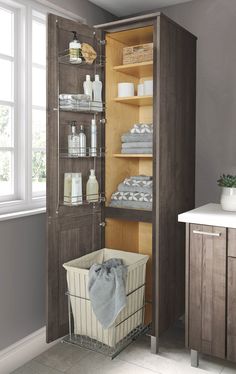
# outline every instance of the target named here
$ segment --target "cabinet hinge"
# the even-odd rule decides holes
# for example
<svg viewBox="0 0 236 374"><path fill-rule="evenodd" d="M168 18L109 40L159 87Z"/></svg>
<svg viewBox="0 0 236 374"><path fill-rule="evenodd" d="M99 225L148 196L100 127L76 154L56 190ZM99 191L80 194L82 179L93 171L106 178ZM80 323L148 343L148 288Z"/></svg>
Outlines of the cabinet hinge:
<svg viewBox="0 0 236 374"><path fill-rule="evenodd" d="M99 222L99 226L104 227L106 226L106 222L104 221L100 223Z"/></svg>
<svg viewBox="0 0 236 374"><path fill-rule="evenodd" d="M99 40L99 42L101 45L105 45L106 44L106 40Z"/></svg>
<svg viewBox="0 0 236 374"><path fill-rule="evenodd" d="M102 124L106 124L106 119L104 117L102 120L101 118L99 122Z"/></svg>

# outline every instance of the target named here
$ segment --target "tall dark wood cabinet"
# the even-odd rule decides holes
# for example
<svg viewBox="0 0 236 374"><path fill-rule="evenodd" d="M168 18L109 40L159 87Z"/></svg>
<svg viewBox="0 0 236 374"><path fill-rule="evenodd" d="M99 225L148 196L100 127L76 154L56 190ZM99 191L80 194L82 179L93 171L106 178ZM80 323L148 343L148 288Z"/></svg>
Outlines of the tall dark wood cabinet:
<svg viewBox="0 0 236 374"><path fill-rule="evenodd" d="M148 254L150 258L147 271L146 292L148 303L146 310L146 323L152 321L152 350L157 351L156 339L184 312L185 236L183 226L177 223L178 213L194 208L195 162L195 102L196 80L196 37L160 13L156 13L101 25L92 28L51 14L48 19L48 111L47 134L47 211L48 227L47 296L47 342L53 341L68 332L67 300L65 295L66 287L66 275L62 265L66 261L104 247ZM126 177L139 174L153 175L153 211L115 208L109 207L110 198L119 183ZM104 112L59 110L58 94L70 94L83 93L83 83L86 74L94 75L96 73L103 77L103 91L105 107ZM63 201L63 181L65 172L82 172L84 192L89 170L95 167L100 188L101 200L99 204L85 204L77 206L64 206ZM85 125L85 131L89 142L91 119L95 117L98 125L98 145L102 151L99 157L69 158L67 149L68 121L74 120ZM153 155L121 155L120 150L120 136L138 122L153 122L154 127L153 142ZM96 63L90 66L71 65L63 56L63 51L67 49L72 37L71 31L76 31L80 41L92 44L98 55ZM117 98L117 83L122 82L132 82L136 85L147 77L153 77L154 89L153 96L124 98ZM153 42L153 61L127 65L122 64L123 47Z"/></svg>

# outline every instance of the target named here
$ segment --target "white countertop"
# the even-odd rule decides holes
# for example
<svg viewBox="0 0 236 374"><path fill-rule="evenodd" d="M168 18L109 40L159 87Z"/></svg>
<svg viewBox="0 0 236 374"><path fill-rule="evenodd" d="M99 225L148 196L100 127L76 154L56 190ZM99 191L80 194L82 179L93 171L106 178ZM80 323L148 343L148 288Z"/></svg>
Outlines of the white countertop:
<svg viewBox="0 0 236 374"><path fill-rule="evenodd" d="M178 222L191 223L207 225L225 227L232 228L236 228L236 212L230 212L222 210L221 205L217 204L210 203L210 204L205 205L187 212L178 215Z"/></svg>

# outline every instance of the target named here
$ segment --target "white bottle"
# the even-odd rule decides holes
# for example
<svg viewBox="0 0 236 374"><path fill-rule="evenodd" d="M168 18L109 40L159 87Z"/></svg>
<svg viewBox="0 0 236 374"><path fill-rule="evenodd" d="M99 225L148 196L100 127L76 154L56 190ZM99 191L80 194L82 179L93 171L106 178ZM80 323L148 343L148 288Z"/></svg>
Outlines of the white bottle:
<svg viewBox="0 0 236 374"><path fill-rule="evenodd" d="M102 102L102 83L99 79L99 75L97 74L95 75L95 79L92 83L93 91L93 101L100 102Z"/></svg>
<svg viewBox="0 0 236 374"><path fill-rule="evenodd" d="M92 119L91 122L91 143L90 152L90 156L97 156L97 127L95 119Z"/></svg>
<svg viewBox="0 0 236 374"><path fill-rule="evenodd" d="M84 132L84 127L82 124L80 127L80 131L78 135L79 137L79 156L86 156L86 136Z"/></svg>
<svg viewBox="0 0 236 374"><path fill-rule="evenodd" d="M69 54L70 62L73 63L77 64L82 63L81 52L81 44L78 40L76 31L72 31L72 32L74 35L73 42L72 40L69 44Z"/></svg>
<svg viewBox="0 0 236 374"><path fill-rule="evenodd" d="M99 194L98 196L99 191L99 187L98 182L95 175L95 172L92 168L90 171L90 175L86 185L86 198L88 202L97 202L98 200Z"/></svg>
<svg viewBox="0 0 236 374"><path fill-rule="evenodd" d="M81 205L82 203L82 177L81 173L71 173L72 177L71 184L71 204L74 205Z"/></svg>
<svg viewBox="0 0 236 374"><path fill-rule="evenodd" d="M79 141L79 137L76 133L76 121L72 121L71 124L71 133L72 134L68 135L68 156L73 157L74 157L78 156L79 152L79 145L80 147Z"/></svg>
<svg viewBox="0 0 236 374"><path fill-rule="evenodd" d="M83 84L84 92L85 95L89 95L90 97L91 102L92 100L92 83L90 79L90 75L86 75L86 79Z"/></svg>

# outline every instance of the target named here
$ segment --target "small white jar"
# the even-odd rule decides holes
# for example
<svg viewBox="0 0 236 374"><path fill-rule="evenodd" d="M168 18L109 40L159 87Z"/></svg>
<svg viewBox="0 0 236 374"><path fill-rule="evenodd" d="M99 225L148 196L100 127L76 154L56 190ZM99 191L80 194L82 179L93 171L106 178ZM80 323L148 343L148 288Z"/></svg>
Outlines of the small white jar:
<svg viewBox="0 0 236 374"><path fill-rule="evenodd" d="M134 96L134 83L122 82L123 83L118 83L118 97L129 97Z"/></svg>
<svg viewBox="0 0 236 374"><path fill-rule="evenodd" d="M236 211L236 188L226 187L222 187L221 200L220 199L222 209L228 211Z"/></svg>

